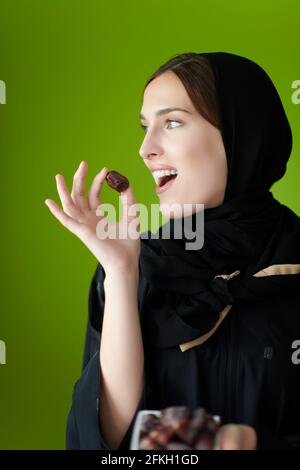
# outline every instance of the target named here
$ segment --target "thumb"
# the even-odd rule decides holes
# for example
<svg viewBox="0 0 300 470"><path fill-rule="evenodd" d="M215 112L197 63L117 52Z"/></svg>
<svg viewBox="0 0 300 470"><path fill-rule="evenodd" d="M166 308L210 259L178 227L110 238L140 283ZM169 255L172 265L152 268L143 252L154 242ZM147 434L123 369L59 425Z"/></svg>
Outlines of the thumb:
<svg viewBox="0 0 300 470"><path fill-rule="evenodd" d="M232 424L228 424L221 427L218 433L219 434L218 438L219 446L220 450L239 450L241 447L241 441L240 437L239 428L237 425Z"/></svg>
<svg viewBox="0 0 300 470"><path fill-rule="evenodd" d="M219 431L219 448L222 450L254 450L256 447L256 435L255 430L251 426L245 425L228 424L221 427Z"/></svg>
<svg viewBox="0 0 300 470"><path fill-rule="evenodd" d="M137 202L137 201L132 188L130 184L129 184L128 188L120 193L120 197L123 209L123 219L125 214L126 214L128 218L135 218L137 215L138 210L136 206Z"/></svg>

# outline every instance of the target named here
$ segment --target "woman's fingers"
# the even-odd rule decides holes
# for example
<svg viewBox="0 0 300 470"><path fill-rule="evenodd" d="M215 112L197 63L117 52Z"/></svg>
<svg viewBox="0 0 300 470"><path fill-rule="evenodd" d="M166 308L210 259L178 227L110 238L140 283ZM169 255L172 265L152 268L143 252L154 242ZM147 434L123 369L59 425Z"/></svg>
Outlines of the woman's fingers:
<svg viewBox="0 0 300 470"><path fill-rule="evenodd" d="M81 226L81 224L79 223L71 217L68 216L54 201L50 199L45 199L45 203L48 207L52 213L61 223L64 226L68 229L73 233L79 232L79 230Z"/></svg>
<svg viewBox="0 0 300 470"><path fill-rule="evenodd" d="M109 171L106 167L103 167L102 169L94 178L91 185L88 196L89 208L92 210L96 210L99 205L101 204L101 200L99 200L99 196L101 199L101 195L100 195L103 184Z"/></svg>
<svg viewBox="0 0 300 470"><path fill-rule="evenodd" d="M74 175L73 180L73 185L71 195L71 197L75 204L79 209L83 211L88 209L88 204L85 198L85 184L87 169L87 163L84 161L82 161Z"/></svg>
<svg viewBox="0 0 300 470"><path fill-rule="evenodd" d="M69 216L75 219L76 219L80 218L81 214L80 210L74 205L74 202L70 195L64 179L63 175L58 174L55 176L56 180L57 188L62 205L64 212Z"/></svg>
<svg viewBox="0 0 300 470"><path fill-rule="evenodd" d="M124 191L120 193L120 199L122 204L123 210L123 215L122 220L124 220L126 213L129 221L139 216L139 210L137 204L136 198L133 192L131 185L129 185L129 187Z"/></svg>

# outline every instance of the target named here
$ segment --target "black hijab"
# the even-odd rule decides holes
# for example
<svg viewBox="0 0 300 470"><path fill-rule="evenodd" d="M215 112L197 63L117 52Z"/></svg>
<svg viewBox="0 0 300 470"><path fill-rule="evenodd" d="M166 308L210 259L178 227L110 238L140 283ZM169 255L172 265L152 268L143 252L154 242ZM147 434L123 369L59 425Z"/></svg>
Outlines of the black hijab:
<svg viewBox="0 0 300 470"><path fill-rule="evenodd" d="M250 59L224 52L198 54L208 57L215 76L217 96L220 112L222 134L228 166L228 179L223 203L215 208L204 209L204 244L200 250L187 250L185 235L180 239L173 237L178 219L169 219L167 223L170 231L170 239L163 239L161 226L153 239L150 230L141 235L142 246L140 260L140 270L150 287L141 314L143 336L153 347L166 348L183 344L207 334L215 329L220 322L221 315L239 300L255 303L267 297L276 300L276 295L284 296L299 289L300 273L300 219L293 211L275 199L270 191L272 184L284 175L292 147L292 133L282 103L274 85L264 70ZM196 213L188 217L194 229Z"/></svg>

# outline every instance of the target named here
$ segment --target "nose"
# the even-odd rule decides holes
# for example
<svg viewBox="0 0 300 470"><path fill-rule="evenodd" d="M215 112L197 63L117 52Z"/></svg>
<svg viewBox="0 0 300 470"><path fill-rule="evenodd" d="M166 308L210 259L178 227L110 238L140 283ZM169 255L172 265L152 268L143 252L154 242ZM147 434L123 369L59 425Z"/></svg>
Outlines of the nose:
<svg viewBox="0 0 300 470"><path fill-rule="evenodd" d="M153 134L151 135L149 131L148 131L139 150L139 152L140 156L144 159L146 159L163 154L163 150L161 146Z"/></svg>

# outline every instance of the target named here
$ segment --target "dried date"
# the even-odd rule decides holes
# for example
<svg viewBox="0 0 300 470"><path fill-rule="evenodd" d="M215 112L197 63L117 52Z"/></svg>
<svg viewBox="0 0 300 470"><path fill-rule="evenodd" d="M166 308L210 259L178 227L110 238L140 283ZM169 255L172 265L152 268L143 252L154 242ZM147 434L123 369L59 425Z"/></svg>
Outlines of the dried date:
<svg viewBox="0 0 300 470"><path fill-rule="evenodd" d="M126 190L129 186L129 182L127 178L119 173L115 171L110 171L106 176L106 180L109 185L112 189L114 189L119 192L122 192Z"/></svg>

